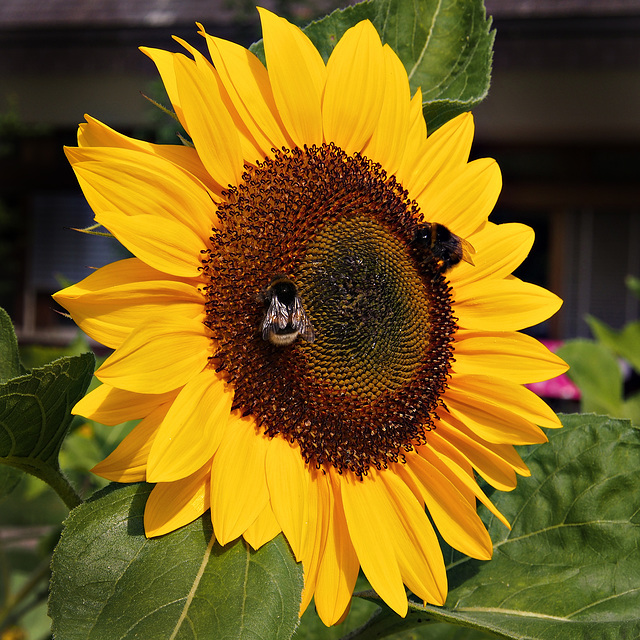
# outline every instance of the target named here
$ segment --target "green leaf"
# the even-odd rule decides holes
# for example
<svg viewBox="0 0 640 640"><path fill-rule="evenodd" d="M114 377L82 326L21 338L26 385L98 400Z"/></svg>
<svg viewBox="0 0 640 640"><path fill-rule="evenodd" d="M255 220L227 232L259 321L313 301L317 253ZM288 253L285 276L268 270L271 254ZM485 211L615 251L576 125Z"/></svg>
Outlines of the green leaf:
<svg viewBox="0 0 640 640"><path fill-rule="evenodd" d="M4 309L0 308L0 383L25 374L25 370L20 361L17 340L10 317Z"/></svg>
<svg viewBox="0 0 640 640"><path fill-rule="evenodd" d="M640 372L640 321L627 323L620 331L613 330L604 323L593 316L588 316L587 321L596 339L614 351L619 357L623 358L629 362L637 372Z"/></svg>
<svg viewBox="0 0 640 640"><path fill-rule="evenodd" d="M49 612L53 620L54 637L66 640L129 640L138 639L205 640L223 638L278 640L291 637L297 624L302 585L302 569L296 563L285 540L280 536L256 551L251 551L241 539L223 548L214 543L209 513L171 534L147 540L143 528L144 507L152 485L125 485L111 485L71 513L54 556Z"/></svg>
<svg viewBox="0 0 640 640"><path fill-rule="evenodd" d="M29 373L0 385L0 462L32 474L50 484L61 491L58 457L60 447L72 420L71 409L84 395L93 374L94 358L90 352L79 356L62 358L41 368L34 369Z"/></svg>
<svg viewBox="0 0 640 640"><path fill-rule="evenodd" d="M626 422L601 416L562 415L563 430L548 432L549 443L522 448L523 458L531 470L532 478L520 478L517 490L509 493L494 493L492 497L496 505L512 524L511 532L490 515L484 514L494 545L494 557L489 563L467 558L455 552L447 552L450 589L446 607L412 605L406 620L396 618L396 630L403 624L414 627L419 621L436 620L492 632L499 638L550 640L615 640L640 637L640 465L640 430ZM385 611L380 616L380 623L392 624L393 615ZM358 637L381 637L373 634Z"/></svg>
<svg viewBox="0 0 640 640"><path fill-rule="evenodd" d="M399 56L408 72L412 95L420 86L423 98L423 109L428 131L431 132L460 113L471 110L487 96L490 82L492 51L495 34L490 28L491 20L487 18L482 0L426 0L411 2L404 0L371 0L332 13L328 16L310 24L304 30L326 61L335 45L347 29L368 18L376 28L383 42L390 45ZM252 45L251 50L264 60L262 42Z"/></svg>
<svg viewBox="0 0 640 640"><path fill-rule="evenodd" d="M622 404L623 382L622 374L617 359L609 348L604 345L590 340L581 339L569 340L557 351L557 355L567 362L571 368L567 373L570 378L578 387L582 395L582 411L622 417Z"/></svg>

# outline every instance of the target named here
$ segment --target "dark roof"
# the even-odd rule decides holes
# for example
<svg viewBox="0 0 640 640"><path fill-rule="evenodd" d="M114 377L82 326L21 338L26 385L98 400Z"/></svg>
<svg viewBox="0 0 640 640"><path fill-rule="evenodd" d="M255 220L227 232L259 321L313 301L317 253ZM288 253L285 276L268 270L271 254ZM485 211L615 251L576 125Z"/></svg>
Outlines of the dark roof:
<svg viewBox="0 0 640 640"><path fill-rule="evenodd" d="M25 29L48 27L59 28L86 27L121 27L152 28L191 24L196 20L220 25L257 20L254 4L249 0L0 0L0 30ZM612 16L640 15L640 0L486 0L487 12L497 18ZM348 0L301 0L285 2L274 0L258 3L281 12L283 7L294 20L303 23L337 7L352 3Z"/></svg>
<svg viewBox="0 0 640 640"><path fill-rule="evenodd" d="M226 8L227 2L212 0L3 0L0 4L0 24L3 29L47 26L57 28L78 26L109 27L125 27L129 26L144 27L157 27L170 26L196 15L203 19L215 15L217 20L231 20L235 19L233 10Z"/></svg>
<svg viewBox="0 0 640 640"><path fill-rule="evenodd" d="M0 0L0 30L49 27L61 29L86 27L97 28L158 28L191 25L196 21L221 25L242 22L258 22L258 15L254 3L247 0ZM284 3L289 16L296 21L304 23L345 4L337 0L301 1ZM257 3L275 11L275 4L281 4L274 0Z"/></svg>
<svg viewBox="0 0 640 640"><path fill-rule="evenodd" d="M134 71L156 75L153 64L136 50L139 45L181 49L171 39L172 35L183 37L196 46L203 46L196 36L195 21L201 21L209 32L247 46L260 37L259 19L252 0L0 0L0 48L5 53L0 58L0 73L66 73ZM577 68L640 68L640 0L485 0L488 14L493 16L499 36L495 44L494 67ZM288 18L303 24L348 3L349 0L262 0L258 3L278 11L286 11Z"/></svg>

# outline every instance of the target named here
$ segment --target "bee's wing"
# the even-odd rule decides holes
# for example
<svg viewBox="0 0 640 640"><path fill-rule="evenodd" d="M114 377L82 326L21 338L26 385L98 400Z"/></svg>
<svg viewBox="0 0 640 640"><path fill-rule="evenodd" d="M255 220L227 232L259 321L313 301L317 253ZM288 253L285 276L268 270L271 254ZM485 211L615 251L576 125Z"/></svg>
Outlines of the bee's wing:
<svg viewBox="0 0 640 640"><path fill-rule="evenodd" d="M272 296L269 306L265 314L261 327L263 339L268 340L270 332L276 328L283 329L290 323L290 315L288 307L279 301L276 296Z"/></svg>
<svg viewBox="0 0 640 640"><path fill-rule="evenodd" d="M293 308L291 315L291 326L298 331L301 337L309 342L313 342L315 338L315 335L313 327L303 308L300 298L296 297L294 301Z"/></svg>
<svg viewBox="0 0 640 640"><path fill-rule="evenodd" d="M462 260L475 267L472 257L475 253L475 249L471 243L464 239L460 238L460 243L462 251Z"/></svg>

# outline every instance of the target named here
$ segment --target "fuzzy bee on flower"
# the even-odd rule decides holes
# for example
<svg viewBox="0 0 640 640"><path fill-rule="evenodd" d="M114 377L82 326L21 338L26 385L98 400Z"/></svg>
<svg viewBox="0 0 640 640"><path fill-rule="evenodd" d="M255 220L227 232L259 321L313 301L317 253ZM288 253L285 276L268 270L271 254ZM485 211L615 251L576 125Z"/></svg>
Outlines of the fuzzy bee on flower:
<svg viewBox="0 0 640 640"><path fill-rule="evenodd" d="M299 295L295 284L285 276L276 276L265 291L261 292L260 299L264 302L266 311L260 328L264 339L277 346L286 346L292 344L298 336L309 342L313 342L315 338L314 329L304 310L302 301Z"/></svg>
<svg viewBox="0 0 640 640"><path fill-rule="evenodd" d="M422 251L432 255L439 263L444 274L463 260L473 266L472 256L475 252L473 246L466 240L452 233L446 226L436 223L423 223L416 226L414 244Z"/></svg>

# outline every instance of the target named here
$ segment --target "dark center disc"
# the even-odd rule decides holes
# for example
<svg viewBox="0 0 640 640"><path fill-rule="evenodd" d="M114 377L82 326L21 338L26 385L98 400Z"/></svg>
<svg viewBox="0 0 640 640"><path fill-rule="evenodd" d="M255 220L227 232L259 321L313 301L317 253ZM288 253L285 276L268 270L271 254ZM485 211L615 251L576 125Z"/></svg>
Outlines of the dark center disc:
<svg viewBox="0 0 640 640"><path fill-rule="evenodd" d="M219 226L212 230L211 246L203 255L203 273L211 283L205 287L207 319L212 337L212 366L224 374L234 390L234 408L254 418L257 428L268 436L279 436L298 444L307 463L328 465L363 476L372 465L380 469L426 439L446 385L452 352L450 344L457 325L452 314L450 288L436 261L415 249L412 241L421 218L417 205L408 199L405 191L376 164L359 155L349 156L331 144L310 148L278 151L273 158L246 169L242 184L224 194L227 201L219 206ZM314 330L313 343L300 336L288 343L272 344L261 331L272 295L264 293L277 276L289 279Z"/></svg>

